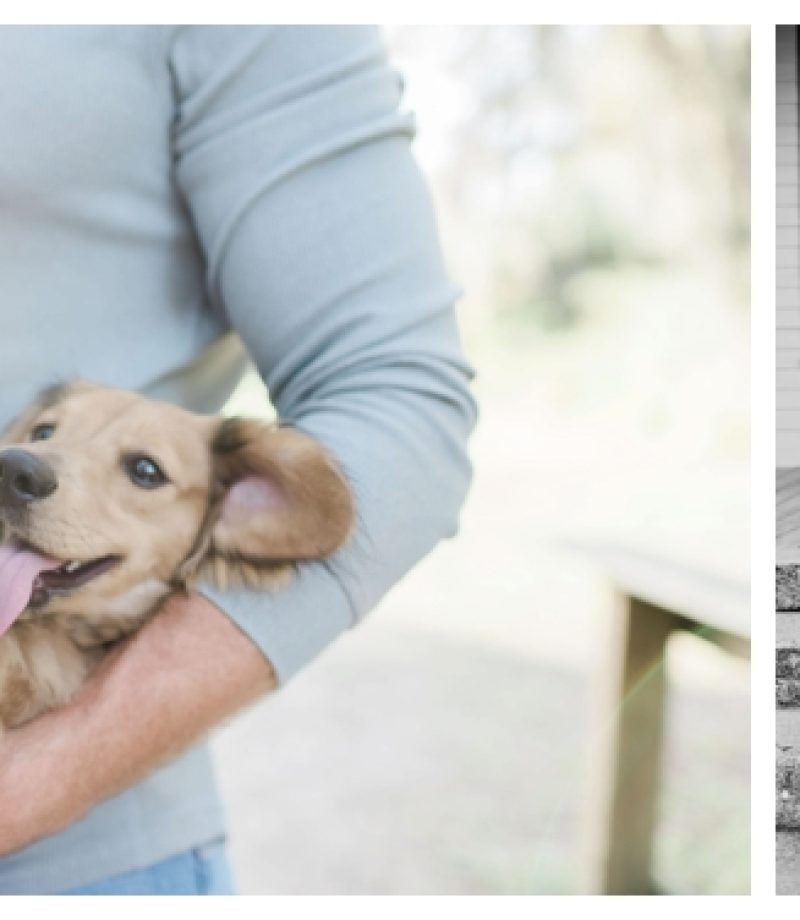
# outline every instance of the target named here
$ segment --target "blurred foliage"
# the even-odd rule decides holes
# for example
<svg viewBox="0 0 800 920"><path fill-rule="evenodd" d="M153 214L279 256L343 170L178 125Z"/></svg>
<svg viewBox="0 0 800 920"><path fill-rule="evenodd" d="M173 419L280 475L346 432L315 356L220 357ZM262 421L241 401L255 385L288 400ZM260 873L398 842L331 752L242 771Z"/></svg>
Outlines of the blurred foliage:
<svg viewBox="0 0 800 920"><path fill-rule="evenodd" d="M432 27L400 26L389 30L390 43L402 70L406 61L412 76L407 103L425 116L419 144L423 163L433 175L439 208L446 226L449 251L470 294L470 308L526 316L546 328L570 328L579 317L581 308L572 295L575 280L590 269L712 264L730 279L730 301L746 305L749 237L749 29L733 26L544 26Z"/></svg>

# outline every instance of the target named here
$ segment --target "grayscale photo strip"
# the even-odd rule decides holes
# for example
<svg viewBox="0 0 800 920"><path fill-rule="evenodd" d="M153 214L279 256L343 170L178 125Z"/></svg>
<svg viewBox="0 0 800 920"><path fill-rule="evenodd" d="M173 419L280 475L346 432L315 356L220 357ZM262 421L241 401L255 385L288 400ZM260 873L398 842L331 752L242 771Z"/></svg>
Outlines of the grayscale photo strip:
<svg viewBox="0 0 800 920"><path fill-rule="evenodd" d="M800 200L798 61L798 25L777 26L776 66L777 86L776 230L777 390L777 514L776 627L777 645L776 675L777 739L777 890L779 894L800 894Z"/></svg>

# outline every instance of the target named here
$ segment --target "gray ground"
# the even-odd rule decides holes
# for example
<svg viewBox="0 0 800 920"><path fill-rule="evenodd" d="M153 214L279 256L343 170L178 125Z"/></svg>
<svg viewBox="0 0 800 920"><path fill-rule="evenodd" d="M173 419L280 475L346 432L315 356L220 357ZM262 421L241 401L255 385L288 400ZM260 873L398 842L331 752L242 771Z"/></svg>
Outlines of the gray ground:
<svg viewBox="0 0 800 920"><path fill-rule="evenodd" d="M375 623L344 640L279 696L256 708L225 731L216 746L232 827L232 850L241 891L252 894L506 894L566 893L575 889L579 843L579 819L587 763L583 757L588 703L586 678L574 669L538 664L518 655ZM664 819L659 840L659 882L674 892L740 892L748 890L748 706L746 694L676 693L671 710Z"/></svg>
<svg viewBox="0 0 800 920"><path fill-rule="evenodd" d="M777 831L776 850L776 889L778 894L800 894L800 830L796 829ZM791 746L793 755L800 749L800 710L796 709L777 710L776 719L776 739L779 745ZM777 617L779 624L786 615L782 615ZM778 628L779 638L782 630L780 624Z"/></svg>
<svg viewBox="0 0 800 920"><path fill-rule="evenodd" d="M797 530L792 512L796 509L798 490L797 470L777 470L778 531L778 552L784 559L796 558ZM779 829L776 840L776 890L778 894L800 895L800 829ZM800 610L800 567L793 565L778 565L776 575L776 603L778 611ZM779 753L778 760L796 756L800 750L800 709L778 709L776 720L776 738L778 745L788 749ZM776 617L776 640L778 647L800 647L800 614L779 612ZM797 819L796 798L786 802L779 801L776 807L779 823L788 822ZM796 692L781 688L781 701L787 698L796 704ZM783 775L779 772L779 783Z"/></svg>
<svg viewBox="0 0 800 920"><path fill-rule="evenodd" d="M800 895L800 831L794 830L785 830L777 832L776 851L776 893L780 895Z"/></svg>
<svg viewBox="0 0 800 920"><path fill-rule="evenodd" d="M707 440L708 421L681 410L674 418L687 428L670 439L648 429L635 433L627 408L598 405L600 384L613 386L621 356L641 355L649 382L651 334L625 348L594 333L555 352L522 350L480 356L482 420L472 444L477 474L457 540L446 542L395 588L364 625L339 641L283 691L225 729L215 744L231 823L231 843L241 890L246 893L488 893L558 893L576 890L580 849L580 816L590 763L587 754L593 678L609 649L608 586L600 573L575 556L554 550L561 536L602 538L656 551L742 579L748 570L749 487L746 437L730 462ZM657 854L658 882L674 892L743 893L749 889L749 672L747 666L692 637L679 637L670 648L671 685L665 791ZM660 317L688 300L667 293L659 305L649 284L645 299L632 297L634 316L646 300ZM585 409L575 382L578 368L594 381ZM634 402L648 394L628 381L619 392ZM697 385L675 372L695 401ZM703 350L702 387L712 379ZM705 312L692 308L692 329Z"/></svg>

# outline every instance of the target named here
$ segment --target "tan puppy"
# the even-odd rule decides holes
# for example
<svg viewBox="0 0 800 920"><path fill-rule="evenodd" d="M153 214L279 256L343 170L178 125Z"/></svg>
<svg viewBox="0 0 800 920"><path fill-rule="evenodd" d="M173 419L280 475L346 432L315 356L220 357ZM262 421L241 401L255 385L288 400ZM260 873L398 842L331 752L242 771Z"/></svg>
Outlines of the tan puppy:
<svg viewBox="0 0 800 920"><path fill-rule="evenodd" d="M170 595L204 578L221 586L276 586L290 574L293 561L326 557L347 539L353 516L351 496L344 478L317 443L298 431L247 420L200 416L128 392L95 386L81 381L46 391L6 432L0 444L0 729L20 724L69 699L110 646L142 625Z"/></svg>

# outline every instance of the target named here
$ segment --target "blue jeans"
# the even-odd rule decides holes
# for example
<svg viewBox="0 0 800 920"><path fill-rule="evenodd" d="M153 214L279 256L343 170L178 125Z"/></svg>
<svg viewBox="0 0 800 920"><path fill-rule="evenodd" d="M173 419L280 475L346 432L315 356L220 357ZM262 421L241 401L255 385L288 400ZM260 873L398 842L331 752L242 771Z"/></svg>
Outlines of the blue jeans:
<svg viewBox="0 0 800 920"><path fill-rule="evenodd" d="M235 895L231 870L228 862L224 840L220 839L187 851L145 868L136 870L63 892L68 895Z"/></svg>

